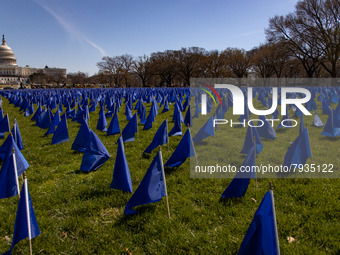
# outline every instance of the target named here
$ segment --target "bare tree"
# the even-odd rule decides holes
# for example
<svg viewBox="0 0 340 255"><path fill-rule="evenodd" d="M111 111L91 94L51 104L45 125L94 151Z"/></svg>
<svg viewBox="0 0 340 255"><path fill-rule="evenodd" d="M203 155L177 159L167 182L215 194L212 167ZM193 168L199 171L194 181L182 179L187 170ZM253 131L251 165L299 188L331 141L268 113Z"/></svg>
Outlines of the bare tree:
<svg viewBox="0 0 340 255"><path fill-rule="evenodd" d="M137 58L134 62L132 66L132 68L134 72L140 79L142 83L142 86L145 87L149 81L151 76L151 72L150 59L148 56L144 55Z"/></svg>

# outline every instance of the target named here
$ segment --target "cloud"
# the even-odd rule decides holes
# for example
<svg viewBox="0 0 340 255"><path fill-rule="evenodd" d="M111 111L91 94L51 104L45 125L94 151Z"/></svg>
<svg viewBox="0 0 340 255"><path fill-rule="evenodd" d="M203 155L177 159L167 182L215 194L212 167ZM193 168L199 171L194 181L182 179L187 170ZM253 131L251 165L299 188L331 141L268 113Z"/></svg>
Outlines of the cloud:
<svg viewBox="0 0 340 255"><path fill-rule="evenodd" d="M98 50L101 55L104 56L106 55L104 49L89 39L88 38L87 36L80 32L80 30L73 24L69 22L64 18L63 18L55 12L50 8L38 0L34 1L41 6L44 9L52 16L56 19L56 20L63 28L69 35L71 38L75 39L79 42L85 42L97 50Z"/></svg>

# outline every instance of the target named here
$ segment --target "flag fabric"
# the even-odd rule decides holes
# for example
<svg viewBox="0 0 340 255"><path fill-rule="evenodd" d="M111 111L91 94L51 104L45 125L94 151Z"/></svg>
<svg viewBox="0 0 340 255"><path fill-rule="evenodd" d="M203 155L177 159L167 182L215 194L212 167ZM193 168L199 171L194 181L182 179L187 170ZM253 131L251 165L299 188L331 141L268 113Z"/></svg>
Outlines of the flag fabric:
<svg viewBox="0 0 340 255"><path fill-rule="evenodd" d="M145 150L144 153L151 153L152 151L153 150L159 146L167 143L168 142L167 127L167 118L161 125L158 129L154 137L152 142L150 144Z"/></svg>
<svg viewBox="0 0 340 255"><path fill-rule="evenodd" d="M107 130L107 134L108 136L111 135L119 134L120 132L118 116L117 111L115 111L113 118L112 118L108 128Z"/></svg>
<svg viewBox="0 0 340 255"><path fill-rule="evenodd" d="M111 183L110 188L115 189L121 190L127 192L132 193L132 185L131 178L128 165L125 154L123 142L122 138L120 135L117 142L118 144L116 158L113 173L113 178Z"/></svg>
<svg viewBox="0 0 340 255"><path fill-rule="evenodd" d="M91 130L89 130L89 135L88 135L86 148L84 153L80 168L80 171L89 172L97 169L107 161L110 157L109 153L108 152L103 144L95 133Z"/></svg>
<svg viewBox="0 0 340 255"><path fill-rule="evenodd" d="M98 120L96 129L100 131L102 131L106 132L107 131L106 124L107 126L107 121L105 115L104 110L102 107L99 113L99 118Z"/></svg>
<svg viewBox="0 0 340 255"><path fill-rule="evenodd" d="M3 139L5 135L5 133L10 131L9 121L8 114L6 114L6 115L0 122L0 139Z"/></svg>
<svg viewBox="0 0 340 255"><path fill-rule="evenodd" d="M184 123L186 127L192 127L192 116L191 114L190 103L184 119Z"/></svg>
<svg viewBox="0 0 340 255"><path fill-rule="evenodd" d="M266 116L259 116L259 119L263 121L263 125L260 127L256 127L258 134L261 138L265 138L267 139L274 140L276 139L276 135L275 131L271 125L267 120ZM258 121L258 126L260 126L260 121Z"/></svg>
<svg viewBox="0 0 340 255"><path fill-rule="evenodd" d="M141 205L157 202L161 201L162 197L166 197L165 181L163 173L164 173L161 156L160 150L153 160L145 175L142 180L135 192L129 200L125 208L124 214L128 215L136 213L132 208L136 206Z"/></svg>
<svg viewBox="0 0 340 255"><path fill-rule="evenodd" d="M82 118L81 125L81 126L73 143L71 147L72 150L80 151L81 152L85 152L87 145L87 140L89 136L90 131L86 121L83 119Z"/></svg>
<svg viewBox="0 0 340 255"><path fill-rule="evenodd" d="M292 126L292 122L291 124L289 113L289 109L287 105L286 111L286 115L283 116L281 121L280 122L280 123L277 128L278 129L283 127L287 128L291 128ZM285 123L285 126L281 124L284 123Z"/></svg>
<svg viewBox="0 0 340 255"><path fill-rule="evenodd" d="M27 117L33 114L34 112L34 107L32 101L29 106L26 110L24 116Z"/></svg>
<svg viewBox="0 0 340 255"><path fill-rule="evenodd" d="M214 117L210 117L209 119L198 132L194 137L193 140L193 142L197 144L201 142L204 139L210 136L214 136L213 118Z"/></svg>
<svg viewBox="0 0 340 255"><path fill-rule="evenodd" d="M54 118L53 114L50 109L46 110L46 107L40 114L37 119L36 121L36 125L40 128L42 129L46 129L50 127L52 119Z"/></svg>
<svg viewBox="0 0 340 255"><path fill-rule="evenodd" d="M311 157L311 151L309 143L309 139L308 130L306 127L304 130L296 139L291 145L288 149L288 150L284 158L284 164L282 165L290 167L293 164L300 164L304 165L309 157Z"/></svg>
<svg viewBox="0 0 340 255"><path fill-rule="evenodd" d="M262 200L260 205L257 210L244 238L241 244L238 255L246 255L250 254L259 255L268 254L272 255L279 254L279 249L278 251L279 244L278 242L276 222L275 209L273 201L272 192L268 191Z"/></svg>
<svg viewBox="0 0 340 255"><path fill-rule="evenodd" d="M16 220L15 221L14 232L11 247L9 251L3 254L8 255L12 254L14 246L22 240L26 238L30 240L40 235L40 232L35 214L32 203L27 183L27 179L25 179L21 190L21 194L17 210Z"/></svg>
<svg viewBox="0 0 340 255"><path fill-rule="evenodd" d="M169 107L168 100L166 100L163 108L162 113L168 112L169 111Z"/></svg>
<svg viewBox="0 0 340 255"><path fill-rule="evenodd" d="M60 118L59 109L57 109L56 114L55 114L53 119L48 130L45 134L45 136L49 134L51 134L55 133L55 127L58 126L59 122L60 124Z"/></svg>
<svg viewBox="0 0 340 255"><path fill-rule="evenodd" d="M335 122L334 117L334 110L333 108L330 112L329 116L326 123L322 133L320 134L322 135L330 137L333 137L340 136L340 123Z"/></svg>
<svg viewBox="0 0 340 255"><path fill-rule="evenodd" d="M15 123L13 127L11 132L13 136L13 138L17 145L20 150L24 149L23 144L20 132L17 121L15 118Z"/></svg>
<svg viewBox="0 0 340 255"><path fill-rule="evenodd" d="M251 127L249 124L248 126L242 151L240 153L244 154L248 154L249 150L251 150L251 149L254 144L253 137L255 137L256 150L256 154L258 154L262 151L263 147L263 145L259 135L256 127ZM254 126L253 123L252 125Z"/></svg>
<svg viewBox="0 0 340 255"><path fill-rule="evenodd" d="M173 128L170 130L169 135L170 136L175 136L182 135L182 126L180 118L180 116L178 113L177 116L175 118L175 122Z"/></svg>
<svg viewBox="0 0 340 255"><path fill-rule="evenodd" d="M323 124L320 118L317 114L317 112L315 112L314 121L313 122L313 126L318 127L323 127Z"/></svg>
<svg viewBox="0 0 340 255"><path fill-rule="evenodd" d="M64 114L61 116L61 120L52 138L51 146L52 145L57 144L69 141L69 136L68 132L67 123L66 114Z"/></svg>
<svg viewBox="0 0 340 255"><path fill-rule="evenodd" d="M189 128L188 128L175 150L164 166L167 167L177 167L184 163L187 158L190 157L195 156L194 149Z"/></svg>
<svg viewBox="0 0 340 255"><path fill-rule="evenodd" d="M20 150L17 146L12 136L13 135L9 135L1 146L0 149L0 159L5 160L6 160L6 158L12 155L13 148L14 148L16 161L17 168L18 174L18 178L29 166L29 164L28 163L20 151Z"/></svg>
<svg viewBox="0 0 340 255"><path fill-rule="evenodd" d="M251 178L255 175L251 172L242 172L239 170L232 181L231 182L225 190L221 196L222 198L243 197L245 194L249 184ZM242 166L247 166L251 167L256 165L255 160L254 146L252 146L252 147L248 152L247 156L242 164Z"/></svg>
<svg viewBox="0 0 340 255"><path fill-rule="evenodd" d="M144 125L144 126L143 130L147 130L152 128L152 124L155 120L155 114L154 110L155 111L154 107L151 107L150 110L149 114Z"/></svg>
<svg viewBox="0 0 340 255"><path fill-rule="evenodd" d="M130 120L128 124L127 124L122 132L122 134L123 142L127 142L134 141L135 137L135 132L136 134L138 130L137 121L137 114L135 113L133 117Z"/></svg>

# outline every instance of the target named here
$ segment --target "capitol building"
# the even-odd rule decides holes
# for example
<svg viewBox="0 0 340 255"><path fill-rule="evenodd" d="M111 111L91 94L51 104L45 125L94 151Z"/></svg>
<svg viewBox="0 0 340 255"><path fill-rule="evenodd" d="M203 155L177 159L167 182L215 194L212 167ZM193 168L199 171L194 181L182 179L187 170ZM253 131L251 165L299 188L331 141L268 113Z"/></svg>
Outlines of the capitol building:
<svg viewBox="0 0 340 255"><path fill-rule="evenodd" d="M17 66L17 61L14 54L12 50L6 43L5 37L3 34L2 39L2 43L0 46L0 84L10 85L27 84L29 83L29 76L32 74L41 72L47 75L52 76L61 76L66 78L66 69L60 68L50 68L46 66L45 68L33 68L29 66L21 67Z"/></svg>

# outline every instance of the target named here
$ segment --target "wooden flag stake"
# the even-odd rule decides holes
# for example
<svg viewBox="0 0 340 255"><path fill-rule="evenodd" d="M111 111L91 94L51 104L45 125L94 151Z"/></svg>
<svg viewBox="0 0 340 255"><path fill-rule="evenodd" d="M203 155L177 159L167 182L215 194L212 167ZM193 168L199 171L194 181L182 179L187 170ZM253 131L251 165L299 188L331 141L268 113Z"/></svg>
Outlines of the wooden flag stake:
<svg viewBox="0 0 340 255"><path fill-rule="evenodd" d="M162 174L163 176L164 186L166 198L166 200L168 215L169 219L171 219L170 215L170 211L168 197L166 185L166 181L165 176L164 167L163 163L161 150L161 146L159 146L159 151L161 163Z"/></svg>
<svg viewBox="0 0 340 255"><path fill-rule="evenodd" d="M254 150L254 160L256 166L256 140L255 136L253 136ZM257 188L257 174L255 170L255 198L256 200Z"/></svg>
<svg viewBox="0 0 340 255"><path fill-rule="evenodd" d="M275 235L277 251L277 254L280 255L279 239L278 236L277 222L275 208L274 198L273 191L273 187L274 187L272 183L273 182L269 182L269 186L272 202L273 219L274 223Z"/></svg>
<svg viewBox="0 0 340 255"><path fill-rule="evenodd" d="M17 166L16 161L15 150L16 149L12 148L13 162L14 168L15 178L17 189L18 195L20 200L20 190L18 177Z"/></svg>
<svg viewBox="0 0 340 255"><path fill-rule="evenodd" d="M31 231L30 216L28 195L28 191L27 180L26 171L23 172L24 182L25 192L26 198L25 196L26 203L27 221L28 233L29 247L30 251L30 255L32 255L32 250L31 235Z"/></svg>
<svg viewBox="0 0 340 255"><path fill-rule="evenodd" d="M311 160L313 164L313 159L311 147L310 142L308 130L308 125L306 124L307 133L309 144L310 151L311 155Z"/></svg>

